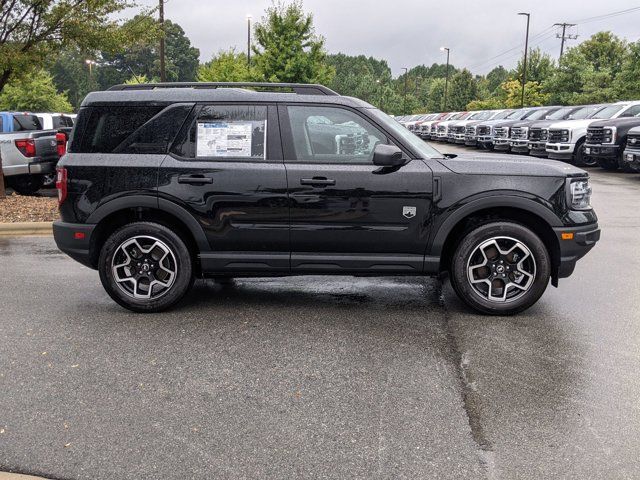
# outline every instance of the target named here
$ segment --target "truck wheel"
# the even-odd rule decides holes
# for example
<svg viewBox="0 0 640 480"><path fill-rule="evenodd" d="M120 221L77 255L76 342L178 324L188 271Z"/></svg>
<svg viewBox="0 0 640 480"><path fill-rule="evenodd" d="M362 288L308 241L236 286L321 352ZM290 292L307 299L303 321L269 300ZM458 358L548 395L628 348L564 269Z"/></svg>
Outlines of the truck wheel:
<svg viewBox="0 0 640 480"><path fill-rule="evenodd" d="M596 160L591 157L587 156L585 153L584 145L584 141L582 141L577 144L575 148L574 161L574 165L578 167L586 167L597 166Z"/></svg>
<svg viewBox="0 0 640 480"><path fill-rule="evenodd" d="M21 195L30 196L38 192L44 186L44 177L41 175L18 175L20 176L10 177L7 178L7 184L17 193Z"/></svg>
<svg viewBox="0 0 640 480"><path fill-rule="evenodd" d="M165 310L177 303L190 289L194 281L191 255L184 241L174 232L164 225L148 222L135 222L127 225L114 232L106 241L100 253L98 268L102 284L112 299L122 306L135 312L157 312Z"/></svg>
<svg viewBox="0 0 640 480"><path fill-rule="evenodd" d="M482 313L493 315L512 315L527 309L539 299L546 289L551 271L551 265L549 253L540 238L525 226L510 221L488 223L467 233L458 246L453 257L451 268L451 283L458 296L470 307Z"/></svg>

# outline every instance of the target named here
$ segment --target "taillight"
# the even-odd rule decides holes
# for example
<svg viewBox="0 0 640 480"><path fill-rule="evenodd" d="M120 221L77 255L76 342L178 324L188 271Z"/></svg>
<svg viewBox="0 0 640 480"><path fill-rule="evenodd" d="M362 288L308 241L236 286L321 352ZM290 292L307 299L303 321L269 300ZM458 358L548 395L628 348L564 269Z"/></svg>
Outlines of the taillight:
<svg viewBox="0 0 640 480"><path fill-rule="evenodd" d="M15 140L15 144L19 151L26 157L36 157L36 152L35 141L32 139L19 139Z"/></svg>
<svg viewBox="0 0 640 480"><path fill-rule="evenodd" d="M58 202L60 206L66 199L67 197L67 172L66 168L59 167L55 170L57 170L56 183L56 187L58 194Z"/></svg>
<svg viewBox="0 0 640 480"><path fill-rule="evenodd" d="M56 134L57 153L59 157L60 157L64 156L66 152L66 147L67 139L65 134L60 132Z"/></svg>

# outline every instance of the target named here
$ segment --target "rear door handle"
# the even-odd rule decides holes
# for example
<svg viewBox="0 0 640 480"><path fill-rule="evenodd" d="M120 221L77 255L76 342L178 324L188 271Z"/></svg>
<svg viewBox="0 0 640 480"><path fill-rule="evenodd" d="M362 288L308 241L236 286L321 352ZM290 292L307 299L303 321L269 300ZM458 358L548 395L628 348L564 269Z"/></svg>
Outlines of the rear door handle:
<svg viewBox="0 0 640 480"><path fill-rule="evenodd" d="M336 184L336 181L333 179L328 179L325 177L314 177L312 178L304 178L300 180L300 185L323 186L332 186Z"/></svg>
<svg viewBox="0 0 640 480"><path fill-rule="evenodd" d="M178 178L178 184L191 184L196 185L209 184L213 184L213 179L209 177L206 177L202 175L180 175Z"/></svg>

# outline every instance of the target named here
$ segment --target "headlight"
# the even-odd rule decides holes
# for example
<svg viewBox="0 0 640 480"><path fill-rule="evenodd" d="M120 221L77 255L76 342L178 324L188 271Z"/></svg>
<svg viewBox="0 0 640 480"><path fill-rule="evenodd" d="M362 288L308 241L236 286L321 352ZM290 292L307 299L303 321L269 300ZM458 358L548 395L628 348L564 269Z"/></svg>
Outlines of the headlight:
<svg viewBox="0 0 640 480"><path fill-rule="evenodd" d="M610 144L615 143L616 139L616 127L605 127L603 130L603 143Z"/></svg>
<svg viewBox="0 0 640 480"><path fill-rule="evenodd" d="M591 209L590 201L592 192L592 190L588 179L580 179L578 180L570 180L569 187L569 205L572 210L587 210Z"/></svg>
<svg viewBox="0 0 640 480"><path fill-rule="evenodd" d="M548 129L542 129L541 132L541 140L547 140L548 138L548 133L549 133Z"/></svg>
<svg viewBox="0 0 640 480"><path fill-rule="evenodd" d="M570 131L565 129L566 130L561 130L561 142L562 142L566 143L570 141Z"/></svg>

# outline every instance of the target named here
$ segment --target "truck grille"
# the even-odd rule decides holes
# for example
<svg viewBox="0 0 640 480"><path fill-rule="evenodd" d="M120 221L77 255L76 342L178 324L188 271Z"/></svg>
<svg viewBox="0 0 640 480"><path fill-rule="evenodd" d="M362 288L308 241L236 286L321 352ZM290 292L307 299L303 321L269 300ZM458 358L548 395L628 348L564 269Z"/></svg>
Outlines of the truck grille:
<svg viewBox="0 0 640 480"><path fill-rule="evenodd" d="M497 127L495 130L494 137L499 138L508 138L508 128L506 127Z"/></svg>
<svg viewBox="0 0 640 480"><path fill-rule="evenodd" d="M548 138L548 130L540 128L531 128L529 131L528 139L531 141L546 141Z"/></svg>
<svg viewBox="0 0 640 480"><path fill-rule="evenodd" d="M490 135L491 131L491 127L489 126L478 126L477 131L478 135L481 136L485 136Z"/></svg>
<svg viewBox="0 0 640 480"><path fill-rule="evenodd" d="M515 127L511 129L511 131L510 138L513 139L518 140L523 139L527 139L527 132L526 128L520 127Z"/></svg>
<svg viewBox="0 0 640 480"><path fill-rule="evenodd" d="M632 148L640 148L640 134L629 134L628 137L627 141L627 145Z"/></svg>
<svg viewBox="0 0 640 480"><path fill-rule="evenodd" d="M550 129L548 135L549 139L549 143L561 143L563 135L562 134L562 130L556 129Z"/></svg>
<svg viewBox="0 0 640 480"><path fill-rule="evenodd" d="M465 130L465 127L461 126L454 126L449 129L449 133L456 134L463 134Z"/></svg>
<svg viewBox="0 0 640 480"><path fill-rule="evenodd" d="M445 126L438 126L437 131L439 133L445 133L447 129L447 127Z"/></svg>
<svg viewBox="0 0 640 480"><path fill-rule="evenodd" d="M472 137L476 135L476 127L474 126L467 126L465 130L465 134L466 136L470 136Z"/></svg>
<svg viewBox="0 0 640 480"><path fill-rule="evenodd" d="M604 137L604 131L603 127L589 127L587 131L586 139L586 143L591 144L602 144Z"/></svg>

